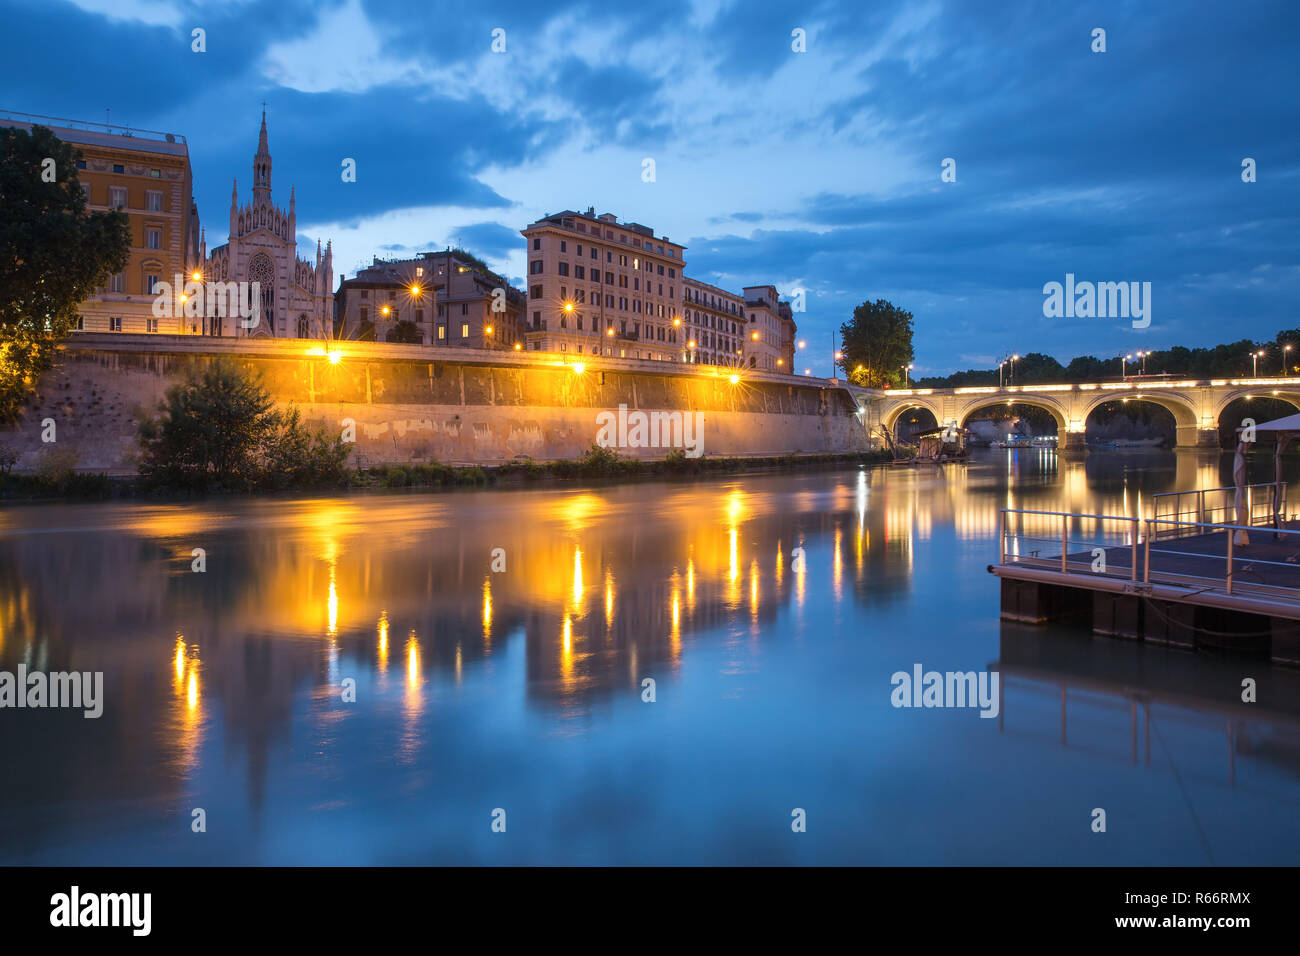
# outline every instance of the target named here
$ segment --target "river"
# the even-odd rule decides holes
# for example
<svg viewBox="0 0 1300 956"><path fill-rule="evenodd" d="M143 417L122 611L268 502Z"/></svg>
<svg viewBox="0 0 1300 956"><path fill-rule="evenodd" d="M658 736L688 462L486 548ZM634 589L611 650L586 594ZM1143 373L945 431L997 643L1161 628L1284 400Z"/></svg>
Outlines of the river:
<svg viewBox="0 0 1300 956"><path fill-rule="evenodd" d="M0 510L0 669L103 672L103 716L67 709L0 709L0 864L1232 864L1293 863L1300 840L1300 700L1239 701L1242 676L1295 691L1298 674L1258 661L1140 645L1061 628L1001 623L994 560L1000 507L1134 514L1154 492L1227 483L1231 462L1187 453L1094 453L1084 462L1060 462L1052 449L981 450L970 464L940 471L883 468L608 485L333 497L31 505ZM1000 673L996 715L969 707L895 708L891 676L923 669ZM1106 811L1106 832L1093 832L1096 808Z"/></svg>

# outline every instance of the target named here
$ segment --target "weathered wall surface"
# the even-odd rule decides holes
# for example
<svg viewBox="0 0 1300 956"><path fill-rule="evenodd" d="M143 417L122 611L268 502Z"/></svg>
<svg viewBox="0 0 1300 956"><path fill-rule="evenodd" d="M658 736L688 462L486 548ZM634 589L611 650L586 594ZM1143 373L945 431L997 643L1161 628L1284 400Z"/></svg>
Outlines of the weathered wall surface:
<svg viewBox="0 0 1300 956"><path fill-rule="evenodd" d="M41 439L46 419L55 422L58 448L76 449L79 468L122 473L133 472L138 417L156 407L166 388L192 368L214 361L221 352L261 373L277 402L299 406L305 420L340 430L346 418L356 422L355 464L424 461L494 464L525 454L539 460L580 457L596 440L598 413L627 405L628 410L702 412L701 447L707 456L865 451L868 440L852 399L846 391L806 379L748 376L735 385L724 375L653 367L656 363L591 364L581 375L566 367L510 354L488 365L483 354L464 358L440 349L437 362L405 349L351 346L338 365L307 354L302 346L208 349L188 345L168 351L117 344L99 349L87 336L64 352L55 368L43 378L17 426L0 431L0 439L20 454L17 470L33 470L47 446ZM621 454L654 458L666 455L664 448L619 448Z"/></svg>

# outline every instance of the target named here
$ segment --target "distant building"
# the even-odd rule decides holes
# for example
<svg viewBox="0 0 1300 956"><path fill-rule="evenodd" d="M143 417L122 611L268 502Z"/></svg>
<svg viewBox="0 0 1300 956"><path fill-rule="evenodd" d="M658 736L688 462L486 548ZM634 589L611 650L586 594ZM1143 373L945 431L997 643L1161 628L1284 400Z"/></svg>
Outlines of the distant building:
<svg viewBox="0 0 1300 956"><path fill-rule="evenodd" d="M796 328L790 304L780 301L775 286L746 286L744 290L745 309L748 319L744 344L744 367L774 372L793 372Z"/></svg>
<svg viewBox="0 0 1300 956"><path fill-rule="evenodd" d="M685 325L688 337L688 360L695 363L739 368L743 363L747 316L744 297L688 277L684 280L685 308Z"/></svg>
<svg viewBox="0 0 1300 956"><path fill-rule="evenodd" d="M685 276L684 246L656 236L650 226L619 221L614 214L583 213L570 210L546 216L523 229L528 266L526 341L530 350L761 369L773 372L793 372L796 329L790 305L781 301L771 285L746 287L742 296Z"/></svg>
<svg viewBox="0 0 1300 956"><path fill-rule="evenodd" d="M449 250L401 260L374 259L372 264L340 284L336 294L338 327L342 338L404 341L404 334L417 344L486 349L523 349L524 294L472 256L462 250Z"/></svg>
<svg viewBox="0 0 1300 956"><path fill-rule="evenodd" d="M636 223L620 223L613 214L596 215L593 208L584 213L568 211L546 216L523 229L528 266L526 337L529 350L672 361L687 361L686 334L682 326L684 246L654 235L652 228Z"/></svg>
<svg viewBox="0 0 1300 956"><path fill-rule="evenodd" d="M174 283L176 275L187 275L201 260L200 223L193 197L192 171L185 136L86 122L6 112L0 114L0 125L31 131L33 124L49 127L55 136L79 149L78 176L91 211L121 209L128 217L131 239L129 263L81 306L74 330L109 332L139 332L186 333L196 331L188 318L156 317L153 310L158 282Z"/></svg>
<svg viewBox="0 0 1300 956"><path fill-rule="evenodd" d="M202 277L209 282L257 282L260 290L260 320L250 328L237 316L205 318L201 332L218 336L318 339L333 336L332 249L330 243L322 250L318 239L314 263L297 255L295 195L292 188L287 212L272 201L272 160L268 145L266 117L263 111L258 147L253 160L253 199L240 207L236 180L232 187L228 242L206 253Z"/></svg>

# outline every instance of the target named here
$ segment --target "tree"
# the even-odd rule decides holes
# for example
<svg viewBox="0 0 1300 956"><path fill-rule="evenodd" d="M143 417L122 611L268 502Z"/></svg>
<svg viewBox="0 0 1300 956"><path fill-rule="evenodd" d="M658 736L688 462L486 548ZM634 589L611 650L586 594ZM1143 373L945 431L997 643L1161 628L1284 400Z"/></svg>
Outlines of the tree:
<svg viewBox="0 0 1300 956"><path fill-rule="evenodd" d="M855 308L852 319L841 326L841 367L850 381L861 386L877 388L902 383L903 366L911 362L914 356L912 341L912 314L882 299L873 303L865 302Z"/></svg>
<svg viewBox="0 0 1300 956"><path fill-rule="evenodd" d="M416 324L412 320L402 319L386 332L385 341L392 343L423 344L423 335Z"/></svg>
<svg viewBox="0 0 1300 956"><path fill-rule="evenodd" d="M349 450L340 437L331 438L322 430L311 432L302 426L297 409L280 412L258 376L223 358L190 375L167 390L158 418L146 420L140 425L141 473L148 484L172 488L242 490L254 487L298 487L341 479Z"/></svg>
<svg viewBox="0 0 1300 956"><path fill-rule="evenodd" d="M0 420L12 422L41 374L50 368L57 343L68 334L76 315L77 307L113 274L125 268L129 259L130 233L126 214L119 211L89 212L76 170L81 152L59 139L46 127L34 126L30 132L10 127L0 130Z"/></svg>

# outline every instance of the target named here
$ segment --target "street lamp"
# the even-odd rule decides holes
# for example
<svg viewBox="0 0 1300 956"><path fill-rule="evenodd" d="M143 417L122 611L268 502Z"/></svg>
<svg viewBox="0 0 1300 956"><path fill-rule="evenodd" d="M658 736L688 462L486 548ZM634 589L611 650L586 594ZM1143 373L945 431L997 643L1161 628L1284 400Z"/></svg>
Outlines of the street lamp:
<svg viewBox="0 0 1300 956"><path fill-rule="evenodd" d="M1003 367L1010 365L1011 371L1007 378L1007 385L1013 380L1014 367L1013 363L1021 357L1017 354L1013 354L1005 357L999 364L999 388L1003 388Z"/></svg>
<svg viewBox="0 0 1300 956"><path fill-rule="evenodd" d="M1141 362L1141 375L1145 376L1145 363L1146 357L1151 353L1148 351L1141 350L1136 353Z"/></svg>
<svg viewBox="0 0 1300 956"><path fill-rule="evenodd" d="M1120 357L1121 363L1121 377L1126 380L1127 376L1126 367L1126 363L1133 360L1133 354L1128 354L1128 355Z"/></svg>
<svg viewBox="0 0 1300 956"><path fill-rule="evenodd" d="M1281 370L1281 374L1284 378L1286 376L1287 360L1287 354L1293 347L1289 344L1285 344L1282 349Z"/></svg>
<svg viewBox="0 0 1300 956"><path fill-rule="evenodd" d="M1264 355L1263 351L1262 350L1252 353L1252 377L1257 376L1257 367L1258 359Z"/></svg>
<svg viewBox="0 0 1300 956"><path fill-rule="evenodd" d="M902 368L904 375L904 386L905 388L909 387L908 376L909 371L915 367L910 363L902 366Z"/></svg>

